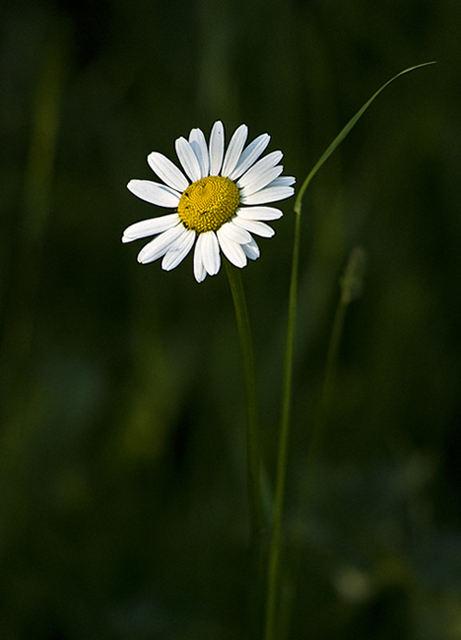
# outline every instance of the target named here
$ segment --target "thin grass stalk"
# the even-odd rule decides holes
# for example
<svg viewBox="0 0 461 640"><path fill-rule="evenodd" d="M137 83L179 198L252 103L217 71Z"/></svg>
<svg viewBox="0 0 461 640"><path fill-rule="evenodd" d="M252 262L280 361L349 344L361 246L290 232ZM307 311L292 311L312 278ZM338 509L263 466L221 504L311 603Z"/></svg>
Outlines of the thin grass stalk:
<svg viewBox="0 0 461 640"><path fill-rule="evenodd" d="M281 532L286 476L286 465L291 408L292 388L292 370L297 299L297 289L301 226L301 211L296 213L294 243L291 272L288 312L282 404L281 419L277 463L277 473L273 511L272 532L269 552L267 586L267 596L264 640L273 640L275 631L281 547Z"/></svg>
<svg viewBox="0 0 461 640"><path fill-rule="evenodd" d="M264 640L275 640L276 634L280 567L281 535L286 475L287 450L291 407L292 385L293 350L296 315L301 222L302 202L305 191L313 178L330 156L345 138L368 108L386 87L399 77L412 71L435 63L432 61L408 68L397 74L379 88L348 122L322 155L305 179L298 193L294 207L296 217L288 312L283 390L275 491L271 537L268 561L266 610L264 636ZM340 310L336 323L339 329L333 329L340 335L345 308Z"/></svg>
<svg viewBox="0 0 461 640"><path fill-rule="evenodd" d="M324 376L317 414L312 429L307 462L307 472L302 500L302 511L307 513L315 482L315 472L316 462L320 457L324 438L325 426L331 406L338 361L340 340L342 336L347 309L352 302L361 296L364 275L366 264L366 252L360 247L355 247L350 253L343 275L340 280L340 295L335 314L327 353Z"/></svg>
<svg viewBox="0 0 461 640"><path fill-rule="evenodd" d="M248 493L251 537L252 545L259 540L258 547L262 539L264 527L261 486L261 457L257 405L255 371L253 347L250 323L242 280L239 269L225 261L226 269L234 304L241 351L245 396L246 420L247 464Z"/></svg>

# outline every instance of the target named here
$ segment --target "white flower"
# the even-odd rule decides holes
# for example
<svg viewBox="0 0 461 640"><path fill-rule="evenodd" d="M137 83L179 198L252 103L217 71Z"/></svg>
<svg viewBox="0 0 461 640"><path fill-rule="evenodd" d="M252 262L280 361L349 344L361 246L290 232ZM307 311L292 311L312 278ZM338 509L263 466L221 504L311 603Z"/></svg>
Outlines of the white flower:
<svg viewBox="0 0 461 640"><path fill-rule="evenodd" d="M294 192L295 177L280 177L284 167L279 164L283 155L281 151L274 151L258 161L270 141L269 134L262 134L244 148L249 128L243 124L235 131L225 152L223 124L218 120L213 126L208 146L201 129L192 129L188 140L182 137L176 140L175 147L183 172L161 153L153 152L147 158L149 165L164 184L143 180L131 180L127 185L129 190L141 199L158 206L173 209L173 213L141 221L129 226L123 233L122 243L156 235L139 253L138 262L145 264L163 257L161 265L164 270L172 270L184 259L195 243L194 258L194 276L199 283L208 275L214 275L219 271L221 262L220 251L237 267L245 267L248 258L255 260L260 254L258 246L252 236L272 237L275 232L266 222L280 218L283 214L280 210L263 205L290 197Z"/></svg>

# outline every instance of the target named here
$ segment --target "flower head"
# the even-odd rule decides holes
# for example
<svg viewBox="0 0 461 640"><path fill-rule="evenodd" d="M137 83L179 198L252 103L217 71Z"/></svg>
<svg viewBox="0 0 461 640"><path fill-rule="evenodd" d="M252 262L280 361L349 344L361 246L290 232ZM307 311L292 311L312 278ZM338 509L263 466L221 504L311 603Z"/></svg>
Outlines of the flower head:
<svg viewBox="0 0 461 640"><path fill-rule="evenodd" d="M158 206L174 209L173 213L141 221L129 226L123 233L122 243L156 235L139 253L138 262L145 264L163 257L161 265L164 270L172 270L184 259L195 243L194 258L194 276L200 283L207 275L214 275L220 270L221 250L230 262L240 268L245 267L248 258L254 260L259 257L259 248L251 234L269 238L276 232L265 222L281 218L281 210L263 205L293 196L295 178L281 175L283 168L279 163L283 155L281 151L275 151L260 159L270 140L269 134L262 134L245 147L249 127L243 124L234 132L225 153L223 124L218 120L213 126L208 145L201 129L192 129L188 139L181 137L176 140L175 147L183 172L161 153L153 152L147 158L149 165L164 184L143 180L131 180L127 185L129 190L141 199Z"/></svg>

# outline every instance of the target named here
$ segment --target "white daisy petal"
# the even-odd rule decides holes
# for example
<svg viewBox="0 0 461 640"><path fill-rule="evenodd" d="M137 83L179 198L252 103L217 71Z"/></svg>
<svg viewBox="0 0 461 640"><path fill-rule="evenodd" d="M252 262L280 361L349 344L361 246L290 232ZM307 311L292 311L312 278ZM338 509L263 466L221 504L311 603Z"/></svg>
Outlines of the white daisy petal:
<svg viewBox="0 0 461 640"><path fill-rule="evenodd" d="M271 184L283 171L283 166L280 165L254 175L253 179L249 180L247 184L240 191L241 196L249 196ZM252 171L251 168L242 179Z"/></svg>
<svg viewBox="0 0 461 640"><path fill-rule="evenodd" d="M263 222L252 220L247 220L240 218L236 217L234 221L236 226L240 226L244 229L251 233L258 235L262 237L272 237L276 232L268 225Z"/></svg>
<svg viewBox="0 0 461 640"><path fill-rule="evenodd" d="M230 262L237 267L242 268L247 265L247 258L241 244L230 239L223 231L226 225L223 225L217 232L219 243L222 251Z"/></svg>
<svg viewBox="0 0 461 640"><path fill-rule="evenodd" d="M132 180L128 183L127 187L132 193L141 199L155 205L170 208L177 207L181 194L171 188L171 187L150 181L142 180Z"/></svg>
<svg viewBox="0 0 461 640"><path fill-rule="evenodd" d="M239 177L252 166L264 151L270 140L270 136L267 134L262 134L251 142L243 152L235 168L227 177L235 181Z"/></svg>
<svg viewBox="0 0 461 640"><path fill-rule="evenodd" d="M198 241L201 240L201 251L203 264L208 274L212 276L219 272L221 261L217 237L214 231L210 231L201 234Z"/></svg>
<svg viewBox="0 0 461 640"><path fill-rule="evenodd" d="M296 183L296 178L291 176L280 176L275 179L269 186L291 186Z"/></svg>
<svg viewBox="0 0 461 640"><path fill-rule="evenodd" d="M175 141L175 147L177 155L186 173L193 183L201 178L201 169L198 158L189 142L185 138L181 137Z"/></svg>
<svg viewBox="0 0 461 640"><path fill-rule="evenodd" d="M228 238L231 240L240 244L245 244L251 241L251 234L244 230L247 229L242 225L236 225L237 217L236 219L225 224L218 230Z"/></svg>
<svg viewBox="0 0 461 640"><path fill-rule="evenodd" d="M292 196L294 192L293 188L289 186L268 186L248 196L241 195L241 203L249 205L258 205L281 200Z"/></svg>
<svg viewBox="0 0 461 640"><path fill-rule="evenodd" d="M258 259L260 255L260 251L258 246L255 240L252 238L251 242L241 246L245 254L249 259L254 260Z"/></svg>
<svg viewBox="0 0 461 640"><path fill-rule="evenodd" d="M189 136L189 142L195 153L197 157L201 170L201 178L205 177L209 175L209 154L207 145L204 134L201 130L197 128L198 129L192 129Z"/></svg>
<svg viewBox="0 0 461 640"><path fill-rule="evenodd" d="M281 210L270 207L259 206L261 207L254 206L256 207L242 207L237 210L237 216L244 219L253 220L275 220L280 218L284 215Z"/></svg>
<svg viewBox="0 0 461 640"><path fill-rule="evenodd" d="M176 226L167 230L159 235L147 244L140 252L137 258L140 263L145 264L156 260L164 255L182 233L183 229L182 225L176 225Z"/></svg>
<svg viewBox="0 0 461 640"><path fill-rule="evenodd" d="M279 163L283 156L282 151L275 151L254 163L237 182L237 186L241 188L246 186L254 180L254 179L266 174L270 170L274 168Z"/></svg>
<svg viewBox="0 0 461 640"><path fill-rule="evenodd" d="M210 175L218 175L221 169L224 151L224 128L222 122L218 121L213 125L210 136L209 150L210 162Z"/></svg>
<svg viewBox="0 0 461 640"><path fill-rule="evenodd" d="M199 242L201 237L199 234L195 247L193 263L194 277L198 283L202 282L205 278L207 274L205 267L204 267L201 250L201 241L199 245Z"/></svg>
<svg viewBox="0 0 461 640"><path fill-rule="evenodd" d="M140 221L131 225L124 230L122 238L123 243L129 242L161 233L172 227L176 226L181 221L177 213L173 213L155 218Z"/></svg>
<svg viewBox="0 0 461 640"><path fill-rule="evenodd" d="M191 230L184 229L182 235L177 240L168 250L164 256L161 265L164 270L167 271L174 269L188 254L192 247L196 236L196 232Z"/></svg>
<svg viewBox="0 0 461 640"><path fill-rule="evenodd" d="M222 176L227 177L235 168L239 160L248 135L248 128L246 125L242 124L234 133L229 143L225 156L221 173Z"/></svg>
<svg viewBox="0 0 461 640"><path fill-rule="evenodd" d="M157 152L152 152L147 159L149 165L159 178L164 181L167 185L180 192L184 191L189 186L189 182L184 175L172 161L162 154Z"/></svg>

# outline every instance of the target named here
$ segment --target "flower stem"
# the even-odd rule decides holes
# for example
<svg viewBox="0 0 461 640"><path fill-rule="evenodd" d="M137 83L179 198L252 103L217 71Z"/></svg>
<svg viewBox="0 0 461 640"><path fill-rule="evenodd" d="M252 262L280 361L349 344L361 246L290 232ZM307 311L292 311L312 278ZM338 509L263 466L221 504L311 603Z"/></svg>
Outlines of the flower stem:
<svg viewBox="0 0 461 640"><path fill-rule="evenodd" d="M322 445L324 441L324 433L333 394L337 366L340 341L342 334L347 310L350 304L361 296L362 289L366 266L366 252L360 247L354 247L350 253L344 272L339 282L340 288L340 296L334 318L327 354L324 377L317 414L312 429L309 451L306 466L306 474L303 495L301 500L303 512L307 512L314 489L316 468L321 454Z"/></svg>
<svg viewBox="0 0 461 640"><path fill-rule="evenodd" d="M261 549L264 529L264 522L262 504L261 481L261 458L259 432L257 413L256 384L253 348L250 324L242 281L239 270L226 261L225 264L234 304L242 357L242 364L245 390L247 449L247 473L251 536L251 546Z"/></svg>
<svg viewBox="0 0 461 640"><path fill-rule="evenodd" d="M265 640L273 640L275 636L278 589L280 568L281 534L285 487L287 452L291 407L292 385L293 352L297 299L297 288L301 222L301 210L296 212L295 232L290 285L285 359L280 430L278 451L275 494L273 510L272 532L269 551L267 578L267 592L265 630L264 636Z"/></svg>

